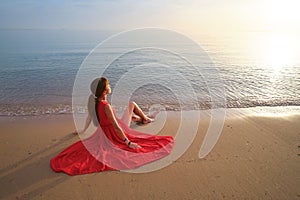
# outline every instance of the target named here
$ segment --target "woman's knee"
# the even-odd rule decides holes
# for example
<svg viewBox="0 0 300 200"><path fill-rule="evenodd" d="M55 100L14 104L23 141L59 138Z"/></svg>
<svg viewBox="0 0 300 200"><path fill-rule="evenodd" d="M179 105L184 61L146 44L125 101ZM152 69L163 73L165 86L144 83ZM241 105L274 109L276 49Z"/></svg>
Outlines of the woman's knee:
<svg viewBox="0 0 300 200"><path fill-rule="evenodd" d="M129 107L135 107L136 105L137 104L133 101L130 101L129 103Z"/></svg>
<svg viewBox="0 0 300 200"><path fill-rule="evenodd" d="M136 105L136 104L134 101L130 101L128 105L128 107L131 112L135 109Z"/></svg>

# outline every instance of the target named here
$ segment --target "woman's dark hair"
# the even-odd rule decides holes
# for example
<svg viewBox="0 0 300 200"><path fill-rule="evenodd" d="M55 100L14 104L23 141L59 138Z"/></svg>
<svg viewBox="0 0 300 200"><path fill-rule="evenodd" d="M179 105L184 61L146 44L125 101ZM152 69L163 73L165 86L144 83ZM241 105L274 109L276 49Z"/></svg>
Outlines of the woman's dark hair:
<svg viewBox="0 0 300 200"><path fill-rule="evenodd" d="M108 79L104 77L100 77L102 78L97 78L94 80L92 82L90 86L91 93L93 93L89 96L88 105L88 110L89 114L91 117L95 126L97 126L99 125L99 121L97 109L99 99L103 93L106 89L108 84Z"/></svg>

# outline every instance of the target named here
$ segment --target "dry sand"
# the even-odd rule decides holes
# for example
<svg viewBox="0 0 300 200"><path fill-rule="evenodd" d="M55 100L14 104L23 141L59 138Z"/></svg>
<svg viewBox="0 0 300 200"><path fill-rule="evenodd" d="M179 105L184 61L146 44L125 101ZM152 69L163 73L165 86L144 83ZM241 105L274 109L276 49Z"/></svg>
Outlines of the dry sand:
<svg viewBox="0 0 300 200"><path fill-rule="evenodd" d="M12 118L4 117L0 118L0 154L1 158L0 169L0 199L151 199L300 199L300 116L300 112L275 112L267 113L244 109L237 109L227 115L221 136L212 151L204 159L199 159L198 153L209 124L209 118L207 114L201 118L197 134L192 144L184 154L170 165L162 169L147 173L130 173L118 171L110 171L78 176L69 176L65 174L53 172L49 165L49 160L65 148L80 138L71 134L74 129L73 116L67 115L36 117L16 117ZM178 119L175 114L171 113L163 129L163 133L174 133L178 127ZM148 126L134 127L147 132L157 128L158 121ZM188 123L194 123L192 116Z"/></svg>

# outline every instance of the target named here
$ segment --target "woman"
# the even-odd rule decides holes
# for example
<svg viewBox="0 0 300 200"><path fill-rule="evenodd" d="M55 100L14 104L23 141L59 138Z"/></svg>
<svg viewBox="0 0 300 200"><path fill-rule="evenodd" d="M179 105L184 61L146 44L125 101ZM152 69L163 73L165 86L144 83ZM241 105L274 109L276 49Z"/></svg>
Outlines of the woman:
<svg viewBox="0 0 300 200"><path fill-rule="evenodd" d="M138 132L129 128L129 125L132 119L137 122L144 123L149 123L153 121L149 116L145 115L135 102L130 102L128 107L121 119L118 119L113 109L106 99L107 95L112 93L107 79L103 77L94 80L91 85L91 90L93 94L89 98L88 108L89 114L86 120L85 128L78 133L84 133L92 121L97 128L94 134L87 139L78 142L72 145L53 158L50 162L52 169L57 172L64 172L70 175L84 174L108 170L134 169L145 164L162 158L170 154L174 144L173 136L159 136Z"/></svg>

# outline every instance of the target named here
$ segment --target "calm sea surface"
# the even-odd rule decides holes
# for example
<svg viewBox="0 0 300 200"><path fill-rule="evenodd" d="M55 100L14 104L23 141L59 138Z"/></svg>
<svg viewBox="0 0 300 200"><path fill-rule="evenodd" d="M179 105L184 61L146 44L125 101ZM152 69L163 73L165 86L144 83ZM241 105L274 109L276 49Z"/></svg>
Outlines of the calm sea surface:
<svg viewBox="0 0 300 200"><path fill-rule="evenodd" d="M113 33L97 31L72 31L58 30L54 31L38 30L1 30L0 38L0 116L27 115L63 114L72 112L72 91L77 72L85 58L96 45L111 35ZM209 55L212 62L200 67L207 73L210 67L215 66L224 86L224 93L226 104L220 106L232 107L277 106L300 106L300 53L299 49L300 39L287 36L271 36L267 33L257 33L231 34L216 36L202 35L195 39ZM151 63L159 63L163 60L170 63L169 67L173 67L173 71L158 65L156 70L162 77L171 80L163 85L158 82L148 83L144 85L140 83L138 77L144 77L146 72L150 79L157 75L150 72L136 70L136 79L130 79L131 84L137 86L135 90L130 93L131 99L136 101L145 108L158 103L170 110L178 110L180 106L178 102L178 94L186 98L186 104L181 109L210 109L212 100L208 85L213 85L213 80L205 80L205 72L200 77L198 72L193 72L180 60L163 51L155 49L148 49L131 52L118 58L103 74L109 78L113 91L119 85L120 79L136 65ZM196 105L190 102L190 91L186 91L186 87L181 87L182 79L186 80L191 85L198 102ZM121 44L115 46L105 53L112 54L122 48ZM177 48L185 48L180 44L173 43ZM171 90L168 86L175 85L176 91ZM154 69L150 64L145 66ZM116 103L116 107L123 106ZM127 95L126 90L121 90Z"/></svg>

